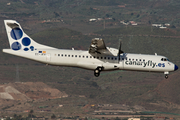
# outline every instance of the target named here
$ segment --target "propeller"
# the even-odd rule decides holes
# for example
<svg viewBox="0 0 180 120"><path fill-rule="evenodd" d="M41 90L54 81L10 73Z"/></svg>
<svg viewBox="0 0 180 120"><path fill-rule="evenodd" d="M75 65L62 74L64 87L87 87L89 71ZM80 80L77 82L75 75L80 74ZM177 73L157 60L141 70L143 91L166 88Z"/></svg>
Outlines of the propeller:
<svg viewBox="0 0 180 120"><path fill-rule="evenodd" d="M119 50L117 55L118 57L118 63L120 60L120 54L123 53L124 53L121 49L121 47L122 41L120 40Z"/></svg>

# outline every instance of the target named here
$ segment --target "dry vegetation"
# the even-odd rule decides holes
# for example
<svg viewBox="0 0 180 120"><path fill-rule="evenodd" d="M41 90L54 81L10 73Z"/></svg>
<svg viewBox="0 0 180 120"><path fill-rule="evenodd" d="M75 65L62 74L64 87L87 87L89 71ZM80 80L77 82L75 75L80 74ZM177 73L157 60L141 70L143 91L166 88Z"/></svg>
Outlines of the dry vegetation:
<svg viewBox="0 0 180 120"><path fill-rule="evenodd" d="M7 0L2 0L0 6L0 26L2 26L0 29L0 49L9 48L9 47L3 23L3 19L15 19L20 22L26 33L30 35L35 40L40 43L59 48L71 48L87 50L93 37L102 37L105 41L107 46L118 48L119 39L122 39L123 43L122 49L126 52L152 54L157 53L168 57L173 62L180 66L180 60L179 48L180 44L179 37L179 2L169 0L163 1L156 1L152 0L148 2L143 0L133 1L135 0L123 0L120 2L117 0L114 1L106 0L100 5L101 0L97 1L87 0L87 2L79 0L79 2L73 0L64 2L61 1L45 0L37 2L26 0L8 0L12 4L7 7ZM22 110L38 109L38 106L45 105L52 106L47 109L53 109L52 113L55 112L69 112L70 114L77 110L81 113L85 112L77 105L96 104L104 103L138 105L144 106L147 109L160 111L180 113L179 108L179 82L178 71L170 75L168 80L164 80L163 74L120 71L110 72L104 72L99 78L95 78L92 71L89 71L77 68L72 68L48 66L39 63L9 55L0 52L0 82L5 84L0 87L0 91L4 92L2 96L5 94L5 89L9 92L9 97L15 99L15 101L1 99L0 106L2 110L12 110L24 109ZM162 30L149 26L153 23L166 23L167 21L171 24L170 28ZM129 26L125 27L118 23L122 20L128 21L133 20L142 24L137 27ZM94 23L88 22L88 18L96 18L100 17L104 19L111 16L113 19L106 22L106 28L104 31L104 21L92 22ZM67 94L74 97L71 97L60 99L54 99L61 96ZM42 23L43 20L50 20L58 20L61 22L48 22ZM68 106L68 107L62 109L57 106L62 103ZM25 100L30 100L30 102L21 102L20 99ZM27 82L29 83L13 83L17 81ZM118 7L119 3L121 5L127 5L124 7ZM78 98L79 95L85 96L85 98ZM17 71L19 72L19 79L17 80ZM39 101L40 98L45 98L46 100ZM51 107L55 105L57 110ZM51 98L55 100L47 100L47 99ZM76 104L74 108L72 104ZM17 70L17 66L20 68ZM36 99L36 102L32 101Z"/></svg>

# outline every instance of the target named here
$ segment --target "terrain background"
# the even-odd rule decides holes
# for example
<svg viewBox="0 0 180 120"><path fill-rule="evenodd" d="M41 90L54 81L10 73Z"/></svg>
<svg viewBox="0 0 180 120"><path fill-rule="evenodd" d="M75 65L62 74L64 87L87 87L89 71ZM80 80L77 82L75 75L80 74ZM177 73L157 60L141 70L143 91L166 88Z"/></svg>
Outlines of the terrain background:
<svg viewBox="0 0 180 120"><path fill-rule="evenodd" d="M62 48L71 49L71 48L87 50L91 42L91 38L99 37L103 38L107 46L117 48L120 39L123 43L122 48L124 52L131 53L154 54L156 53L167 57L178 66L180 66L180 56L179 52L180 40L180 21L180 1L178 0L126 0L54 0L0 0L0 49L9 48L9 45L4 26L3 19L14 19L18 21L26 33L36 41L39 43L58 48ZM69 105L71 103L84 105L89 104L117 104L138 105L143 106L146 110L166 112L180 114L180 104L179 85L180 85L179 70L170 74L168 80L164 79L164 74L156 73L151 73L124 71L102 72L101 77L95 78L92 71L77 68L50 66L10 55L0 52L0 80L1 84L19 82L43 82L53 88L55 88L73 97L65 98L65 101L69 101ZM168 23L171 25L166 29L161 29L150 26L154 23L163 24ZM119 22L124 20L125 22L134 21L139 24L136 26L125 26ZM92 18L101 18L104 20L93 22L88 22ZM80 95L86 96L84 98L76 98Z"/></svg>

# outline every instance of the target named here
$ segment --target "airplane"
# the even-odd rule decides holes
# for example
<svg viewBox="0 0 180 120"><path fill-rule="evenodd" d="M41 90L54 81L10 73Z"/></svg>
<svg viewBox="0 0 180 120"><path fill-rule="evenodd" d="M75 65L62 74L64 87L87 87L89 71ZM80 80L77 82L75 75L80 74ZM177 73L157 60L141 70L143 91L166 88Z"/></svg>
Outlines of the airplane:
<svg viewBox="0 0 180 120"><path fill-rule="evenodd" d="M101 38L96 38L92 39L90 46L88 51L80 50L74 50L72 47L72 50L64 49L60 49L40 44L36 42L27 35L23 30L21 26L17 21L13 20L4 20L4 22L9 42L10 48L11 49L3 49L3 52L6 53L22 57L36 61L47 64L47 65L66 66L77 67L86 69L93 70L96 77L98 77L102 71L119 70L139 71L150 72L161 72L165 74L165 77L167 80L169 72L178 70L178 66L168 60L167 57L155 54L155 55L140 54L124 53L121 49L121 43L120 41L119 49L108 47L106 47L106 46L103 39Z"/></svg>

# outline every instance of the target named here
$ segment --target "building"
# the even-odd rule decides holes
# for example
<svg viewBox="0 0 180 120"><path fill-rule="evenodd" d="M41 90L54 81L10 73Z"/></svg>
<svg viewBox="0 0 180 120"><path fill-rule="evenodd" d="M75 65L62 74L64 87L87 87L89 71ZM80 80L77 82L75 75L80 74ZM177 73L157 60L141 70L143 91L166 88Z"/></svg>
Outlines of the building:
<svg viewBox="0 0 180 120"><path fill-rule="evenodd" d="M97 20L96 18L92 18L88 20L91 22L93 22Z"/></svg>
<svg viewBox="0 0 180 120"><path fill-rule="evenodd" d="M137 23L133 21L130 21L131 25L137 25Z"/></svg>
<svg viewBox="0 0 180 120"><path fill-rule="evenodd" d="M140 118L128 118L128 120L140 120Z"/></svg>
<svg viewBox="0 0 180 120"><path fill-rule="evenodd" d="M165 26L170 26L170 24L169 23L165 23Z"/></svg>
<svg viewBox="0 0 180 120"><path fill-rule="evenodd" d="M162 26L158 28L164 29L168 27L166 27Z"/></svg>
<svg viewBox="0 0 180 120"><path fill-rule="evenodd" d="M161 27L163 25L161 24L152 24L152 26L157 27Z"/></svg>

